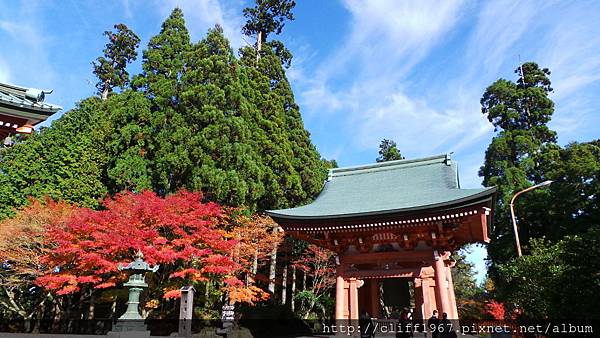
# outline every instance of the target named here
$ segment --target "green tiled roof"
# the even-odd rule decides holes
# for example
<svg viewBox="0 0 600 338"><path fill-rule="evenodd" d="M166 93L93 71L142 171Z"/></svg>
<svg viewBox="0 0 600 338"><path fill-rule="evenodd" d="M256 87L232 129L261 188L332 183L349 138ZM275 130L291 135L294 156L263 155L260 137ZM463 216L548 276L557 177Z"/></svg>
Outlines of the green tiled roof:
<svg viewBox="0 0 600 338"><path fill-rule="evenodd" d="M42 115L51 115L61 109L63 108L60 106L44 102L45 95L50 93L53 91L45 91L33 88L27 88L8 84L0 83L0 104L4 106L4 109L11 109L10 112L22 110L24 109L34 111Z"/></svg>
<svg viewBox="0 0 600 338"><path fill-rule="evenodd" d="M276 218L299 219L321 219L416 211L437 208L459 204L465 204L491 198L496 188L466 189L460 189L458 177L457 165L447 154L419 159L392 161L360 166L332 169L322 191L315 201L310 204L295 208L267 211L270 215Z"/></svg>

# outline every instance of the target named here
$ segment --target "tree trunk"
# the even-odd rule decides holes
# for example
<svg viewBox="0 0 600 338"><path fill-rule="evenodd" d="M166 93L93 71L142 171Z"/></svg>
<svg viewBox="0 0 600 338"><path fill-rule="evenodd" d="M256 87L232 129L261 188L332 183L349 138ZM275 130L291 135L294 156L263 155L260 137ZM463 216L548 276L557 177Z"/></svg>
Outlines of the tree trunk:
<svg viewBox="0 0 600 338"><path fill-rule="evenodd" d="M101 99L103 100L107 100L108 95L109 91L108 84L103 90L101 94Z"/></svg>
<svg viewBox="0 0 600 338"><path fill-rule="evenodd" d="M31 333L32 327L32 321L31 317L25 317L24 324L24 329L25 333Z"/></svg>
<svg viewBox="0 0 600 338"><path fill-rule="evenodd" d="M260 59L260 54L262 47L262 38L263 32L261 31L260 30L257 34L257 44L256 53L256 57L257 65Z"/></svg>
<svg viewBox="0 0 600 338"><path fill-rule="evenodd" d="M60 330L62 317L61 305L63 301L63 297L60 297L54 304L53 323L51 328L53 332L56 332Z"/></svg>
<svg viewBox="0 0 600 338"><path fill-rule="evenodd" d="M258 265L258 251L255 251L254 253L252 266L251 271L252 276L254 279L257 273Z"/></svg>
<svg viewBox="0 0 600 338"><path fill-rule="evenodd" d="M287 264L285 267L284 265L282 280L282 298L281 302L284 306L286 304L287 294L287 275L288 269Z"/></svg>
<svg viewBox="0 0 600 338"><path fill-rule="evenodd" d="M92 320L94 319L95 303L95 297L93 292L92 290L90 297L90 298L87 315L87 320Z"/></svg>
<svg viewBox="0 0 600 338"><path fill-rule="evenodd" d="M34 325L34 327L32 333L40 333L40 329L43 315L44 315L44 305L40 306L36 312L36 319Z"/></svg>
<svg viewBox="0 0 600 338"><path fill-rule="evenodd" d="M295 309L295 300L294 300L296 288L296 266L294 265L292 265L292 272L291 291L291 301L290 303L292 313Z"/></svg>
<svg viewBox="0 0 600 338"><path fill-rule="evenodd" d="M270 259L269 278L268 290L274 295L275 293L275 286L276 270L277 254L278 244L276 243L273 248L270 255ZM277 230L277 227L273 227L273 234L275 234Z"/></svg>
<svg viewBox="0 0 600 338"><path fill-rule="evenodd" d="M116 311L117 301L117 297L116 294L111 305L111 309L110 316L112 320L113 323L116 323L117 318L116 317Z"/></svg>
<svg viewBox="0 0 600 338"><path fill-rule="evenodd" d="M304 269L303 272L302 289L302 291L306 291L307 279L307 273ZM305 302L304 298L302 298L300 304L300 308L303 309L305 308Z"/></svg>
<svg viewBox="0 0 600 338"><path fill-rule="evenodd" d="M306 290L307 280L307 275L306 271L303 271L303 280L302 284L303 288L302 288L304 292Z"/></svg>
<svg viewBox="0 0 600 338"><path fill-rule="evenodd" d="M315 304L315 300L313 299L312 299L309 305L306 309L306 311L303 317L305 320L309 318L309 315L313 308Z"/></svg>

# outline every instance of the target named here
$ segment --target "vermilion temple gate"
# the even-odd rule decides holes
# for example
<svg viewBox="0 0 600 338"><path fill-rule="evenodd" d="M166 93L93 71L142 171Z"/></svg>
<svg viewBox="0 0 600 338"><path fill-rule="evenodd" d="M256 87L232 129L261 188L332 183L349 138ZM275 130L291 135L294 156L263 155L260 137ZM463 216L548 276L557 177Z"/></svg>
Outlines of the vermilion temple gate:
<svg viewBox="0 0 600 338"><path fill-rule="evenodd" d="M337 252L336 319L358 319L361 312L367 311L374 317L381 317L378 280L388 278L409 278L414 282L415 316L422 319L429 317L434 309L447 313L450 319L458 319L451 272L454 263L450 256L451 252L468 243L488 241L488 225L491 221L495 188L475 189L460 189L457 168L448 155L443 155L419 159L394 161L354 167L332 169L321 193L313 203L296 208L270 211L270 215L291 235Z"/></svg>

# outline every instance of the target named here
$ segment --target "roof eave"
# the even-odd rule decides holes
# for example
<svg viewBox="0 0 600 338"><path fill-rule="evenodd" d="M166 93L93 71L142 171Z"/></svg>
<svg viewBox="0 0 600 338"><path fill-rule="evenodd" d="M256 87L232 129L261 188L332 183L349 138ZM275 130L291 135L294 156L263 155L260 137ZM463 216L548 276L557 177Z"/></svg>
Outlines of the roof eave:
<svg viewBox="0 0 600 338"><path fill-rule="evenodd" d="M490 187L483 191L469 196L454 200L445 202L427 205L408 208L394 209L365 212L346 214L320 215L314 216L303 216L278 213L277 210L270 210L264 211L270 216L274 218L292 220L326 220L344 218L351 218L378 215L383 215L409 213L419 210L425 211L429 211L433 209L437 209L449 207L455 207L463 205L466 203L473 202L478 203L488 200L492 201L498 188L494 187Z"/></svg>

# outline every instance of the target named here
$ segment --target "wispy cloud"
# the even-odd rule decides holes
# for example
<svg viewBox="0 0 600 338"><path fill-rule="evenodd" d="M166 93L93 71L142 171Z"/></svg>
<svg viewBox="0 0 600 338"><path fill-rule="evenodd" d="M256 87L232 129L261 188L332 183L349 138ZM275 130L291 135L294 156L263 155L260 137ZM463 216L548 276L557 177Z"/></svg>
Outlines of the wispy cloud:
<svg viewBox="0 0 600 338"><path fill-rule="evenodd" d="M435 2L431 1L409 2L385 1L373 1L365 2L349 0L343 3L352 17L352 24L348 35L338 48L304 79L300 99L309 117L316 112L321 117L329 115L344 117L346 131L351 140L345 151L376 149L381 138L386 137L395 139L403 151L413 155L446 151L449 143L467 130L462 112L455 106L438 109L431 106L425 96L411 90L408 75L443 39L446 33L450 31L462 14L460 1Z"/></svg>
<svg viewBox="0 0 600 338"><path fill-rule="evenodd" d="M525 49L514 48L522 37L530 32L530 25L536 13L541 10L540 5L530 1L518 1L514 2L502 1L489 1L479 10L475 27L467 43L466 60L469 66L463 80L472 80L476 78L484 78L488 76L496 77L502 67L507 61L513 64L517 64L520 51Z"/></svg>
<svg viewBox="0 0 600 338"><path fill-rule="evenodd" d="M351 17L351 24L345 39L314 69L298 70L300 101L309 120L317 119L337 126L345 132L333 142L345 144L339 156L356 158L352 153L374 153L381 138L393 138L409 157L456 150L463 164L465 186L477 186L480 182L477 172L493 133L492 127L481 112L479 101L486 87L499 78L515 79L514 69L520 61L537 61L541 66L551 68L557 107L552 127L573 138L580 125L600 120L593 115L595 101L590 99L590 91L583 88L600 88L600 62L597 56L600 52L600 26L596 24L600 18L589 10L591 3L564 4L558 3L490 1L481 3L465 2L432 2L362 1L348 0L343 2ZM453 38L452 45L445 43Z"/></svg>
<svg viewBox="0 0 600 338"><path fill-rule="evenodd" d="M40 14L37 7L34 3L29 6L16 7L11 16L0 16L0 34L5 36L5 43L3 47L0 51L1 68L9 69L4 71L0 70L1 73L5 73L4 77L8 78L8 74L19 74L19 78L10 77L11 81L19 81L33 79L35 78L39 86L50 86L56 77L56 74L49 60L48 42L51 38L40 28L39 23Z"/></svg>
<svg viewBox="0 0 600 338"><path fill-rule="evenodd" d="M459 16L461 1L434 1L400 2L392 0L369 1L347 0L343 3L352 16L352 26L350 33L340 49L320 67L319 71L326 77L348 72L348 66L352 67L354 74L361 74L367 78L385 71L388 75L401 76L425 56L430 50L454 24ZM389 73L393 68L393 74Z"/></svg>

